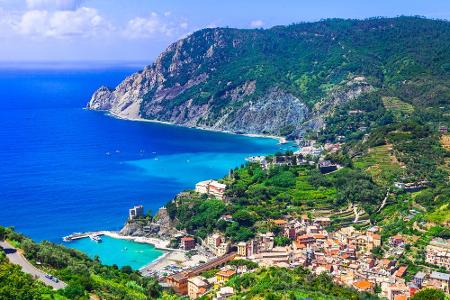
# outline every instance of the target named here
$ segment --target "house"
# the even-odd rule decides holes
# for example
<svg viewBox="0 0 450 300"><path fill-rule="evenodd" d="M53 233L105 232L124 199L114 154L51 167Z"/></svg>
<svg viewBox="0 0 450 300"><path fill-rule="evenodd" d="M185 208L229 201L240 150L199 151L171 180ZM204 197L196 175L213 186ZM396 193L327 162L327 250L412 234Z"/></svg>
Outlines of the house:
<svg viewBox="0 0 450 300"><path fill-rule="evenodd" d="M195 239L192 237L182 237L181 240L181 248L183 248L185 250L191 250L195 248L196 244Z"/></svg>
<svg viewBox="0 0 450 300"><path fill-rule="evenodd" d="M271 220L273 224L277 226L282 227L286 226L288 222L286 220L280 219L274 219L276 220Z"/></svg>
<svg viewBox="0 0 450 300"><path fill-rule="evenodd" d="M133 220L137 218L141 218L144 217L144 209L142 205L137 205L139 206L134 206L133 208L129 209L129 220Z"/></svg>
<svg viewBox="0 0 450 300"><path fill-rule="evenodd" d="M314 219L314 223L315 223L323 227L325 227L331 225L331 219L328 217L319 217Z"/></svg>
<svg viewBox="0 0 450 300"><path fill-rule="evenodd" d="M214 300L224 300L230 297L234 294L234 290L232 287L224 286L226 287L221 287L218 292L217 292L215 297Z"/></svg>
<svg viewBox="0 0 450 300"><path fill-rule="evenodd" d="M206 194L217 198L218 199L223 200L226 187L226 185L218 182L214 180L205 180L207 181L202 181L197 183L195 187L195 191L198 193L202 194Z"/></svg>
<svg viewBox="0 0 450 300"><path fill-rule="evenodd" d="M315 240L314 236L309 234L304 234L306 235L301 235L297 237L297 242L300 244L306 245L311 244L315 242Z"/></svg>
<svg viewBox="0 0 450 300"><path fill-rule="evenodd" d="M405 243L405 241L403 237L399 235L394 235L396 236L390 237L389 241L389 245L395 247L403 247Z"/></svg>
<svg viewBox="0 0 450 300"><path fill-rule="evenodd" d="M173 288L174 291L179 294L184 295L188 293L188 286L189 272L185 271L184 271L177 273L170 276L166 277L166 283Z"/></svg>
<svg viewBox="0 0 450 300"><path fill-rule="evenodd" d="M284 232L284 236L290 239L295 239L296 237L296 229L292 227L288 227L286 228L285 228Z"/></svg>
<svg viewBox="0 0 450 300"><path fill-rule="evenodd" d="M215 287L217 288L227 282L230 278L236 274L236 272L235 270L228 267L225 267L220 270L220 271L216 273L216 282Z"/></svg>
<svg viewBox="0 0 450 300"><path fill-rule="evenodd" d="M209 285L205 278L201 276L196 276L188 279L187 287L188 289L188 293L189 299L196 299L205 294L208 289Z"/></svg>
<svg viewBox="0 0 450 300"><path fill-rule="evenodd" d="M402 278L400 277L403 277L405 275L407 268L407 266L400 266L394 274L394 276Z"/></svg>

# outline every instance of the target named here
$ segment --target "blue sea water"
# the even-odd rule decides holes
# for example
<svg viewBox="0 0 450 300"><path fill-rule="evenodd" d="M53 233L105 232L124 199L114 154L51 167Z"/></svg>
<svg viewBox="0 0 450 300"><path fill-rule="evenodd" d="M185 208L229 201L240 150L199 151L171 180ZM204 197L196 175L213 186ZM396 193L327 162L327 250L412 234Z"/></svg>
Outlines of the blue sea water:
<svg viewBox="0 0 450 300"><path fill-rule="evenodd" d="M82 109L95 89L101 85L114 86L138 68L132 67L50 68L20 68L0 67L0 225L11 226L37 240L61 241L61 237L74 232L96 230L119 230L127 218L128 208L140 203L154 212L181 191L193 187L196 181L211 178L218 178L226 174L230 168L240 165L248 155L271 153L281 149L276 140L233 135L185 128L154 123L124 121L109 117L101 113Z"/></svg>

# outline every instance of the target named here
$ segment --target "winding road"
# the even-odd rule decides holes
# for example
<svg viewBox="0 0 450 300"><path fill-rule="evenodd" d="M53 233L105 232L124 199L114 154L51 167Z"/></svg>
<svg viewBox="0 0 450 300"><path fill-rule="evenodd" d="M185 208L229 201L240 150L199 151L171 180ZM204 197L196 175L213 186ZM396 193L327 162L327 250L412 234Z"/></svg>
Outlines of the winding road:
<svg viewBox="0 0 450 300"><path fill-rule="evenodd" d="M49 286L56 290L56 289L60 289L64 288L68 285L61 281L57 282L46 277L46 273L40 270L33 265L22 255L12 245L5 241L0 241L0 247L2 248L10 262L10 263L15 264L21 266L23 272L30 274L35 278L36 278L43 282L44 284Z"/></svg>

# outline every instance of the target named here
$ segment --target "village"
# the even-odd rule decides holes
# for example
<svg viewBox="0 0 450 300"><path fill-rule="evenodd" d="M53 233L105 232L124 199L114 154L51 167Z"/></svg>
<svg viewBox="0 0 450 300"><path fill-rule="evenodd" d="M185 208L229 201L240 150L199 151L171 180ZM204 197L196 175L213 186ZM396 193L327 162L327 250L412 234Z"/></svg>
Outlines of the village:
<svg viewBox="0 0 450 300"><path fill-rule="evenodd" d="M426 262L446 272L439 272L430 268L424 268L409 279L405 278L408 266L399 263L408 245L408 239L400 235L390 236L383 245L380 227L373 226L365 230L358 230L352 224L334 231L327 231L332 221L329 217L316 217L306 214L298 218L287 217L282 219L269 220L276 232L258 233L254 239L237 243L233 243L220 232L214 232L205 239L187 235L179 236L179 248L190 253L203 253L204 261L197 261L194 266L181 268L175 265L167 266L163 271L156 274L163 286L172 288L179 295L188 295L191 300L206 294L213 295L213 299L225 299L234 294L233 288L225 285L227 281L234 276L252 271L245 262L251 261L261 267L268 267L272 266L288 268L303 267L318 275L324 272L330 275L336 283L351 287L360 291L375 293L390 300L410 299L417 291L427 288L437 288L449 294L450 276L450 240L434 238L426 248ZM214 180L208 180L197 183L195 191L224 201L226 185ZM316 164L323 173L331 172L340 167L323 161ZM292 164L292 159L285 156L279 156L269 162L274 163ZM278 247L275 242L276 235L285 237L289 243ZM251 158L263 166L267 164L266 158ZM223 215L221 219L231 223L234 218L230 215ZM385 253L381 256L375 254L382 246ZM299 159L294 163L306 163Z"/></svg>

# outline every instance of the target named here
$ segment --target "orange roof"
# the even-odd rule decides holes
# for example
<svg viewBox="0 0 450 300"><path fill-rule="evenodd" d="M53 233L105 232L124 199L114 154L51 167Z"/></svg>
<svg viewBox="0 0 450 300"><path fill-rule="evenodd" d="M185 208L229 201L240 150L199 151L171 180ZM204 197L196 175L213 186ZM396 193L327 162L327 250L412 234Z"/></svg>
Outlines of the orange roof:
<svg viewBox="0 0 450 300"><path fill-rule="evenodd" d="M222 270L216 273L217 276L228 277L230 277L236 273L236 271L232 269L228 269L226 270Z"/></svg>
<svg viewBox="0 0 450 300"><path fill-rule="evenodd" d="M313 237L316 239L325 239L326 238L325 235L321 234L313 234Z"/></svg>
<svg viewBox="0 0 450 300"><path fill-rule="evenodd" d="M297 237L297 240L304 239L314 238L313 236L308 234L303 234L305 235L301 235Z"/></svg>
<svg viewBox="0 0 450 300"><path fill-rule="evenodd" d="M183 237L182 236L181 241L191 241L195 239L192 237Z"/></svg>
<svg viewBox="0 0 450 300"><path fill-rule="evenodd" d="M396 295L394 296L394 300L407 300L407 296L403 294L399 294L401 295Z"/></svg>
<svg viewBox="0 0 450 300"><path fill-rule="evenodd" d="M272 220L273 223L277 225L283 225L287 224L287 221L282 219L275 219L277 220Z"/></svg>
<svg viewBox="0 0 450 300"><path fill-rule="evenodd" d="M296 246L298 249L302 249L306 247L306 245L297 241L295 241Z"/></svg>
<svg viewBox="0 0 450 300"><path fill-rule="evenodd" d="M373 283L365 280L360 280L362 281L358 281L353 284L357 289L364 290L368 290L372 289L373 285Z"/></svg>
<svg viewBox="0 0 450 300"><path fill-rule="evenodd" d="M395 276L399 277L403 277L404 273L405 274L407 267L408 266L400 266L398 270L395 272Z"/></svg>
<svg viewBox="0 0 450 300"><path fill-rule="evenodd" d="M379 234L373 234L373 238L376 239L381 239L381 235Z"/></svg>

